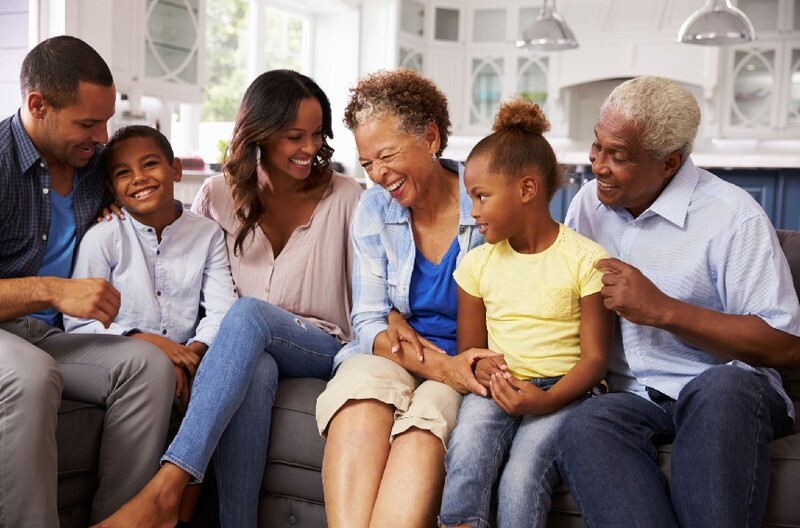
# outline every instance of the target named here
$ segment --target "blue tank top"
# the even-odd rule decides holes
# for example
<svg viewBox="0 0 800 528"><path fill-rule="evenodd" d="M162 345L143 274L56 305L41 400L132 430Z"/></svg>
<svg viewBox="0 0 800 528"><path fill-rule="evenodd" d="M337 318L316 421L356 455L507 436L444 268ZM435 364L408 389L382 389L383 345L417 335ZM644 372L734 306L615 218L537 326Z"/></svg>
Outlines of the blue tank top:
<svg viewBox="0 0 800 528"><path fill-rule="evenodd" d="M412 315L407 321L415 331L452 355L456 354L457 297L455 280L453 279L459 248L458 240L456 237L439 264L433 264L417 249L411 278L409 296Z"/></svg>

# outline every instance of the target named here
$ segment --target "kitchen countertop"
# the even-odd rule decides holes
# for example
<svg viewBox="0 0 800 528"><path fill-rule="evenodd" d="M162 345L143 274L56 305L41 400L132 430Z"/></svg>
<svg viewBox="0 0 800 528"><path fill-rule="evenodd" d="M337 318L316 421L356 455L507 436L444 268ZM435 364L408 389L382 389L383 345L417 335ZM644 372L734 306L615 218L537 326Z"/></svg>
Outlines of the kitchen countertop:
<svg viewBox="0 0 800 528"><path fill-rule="evenodd" d="M800 140L713 139L698 139L695 143L692 158L697 166L708 168L722 168L726 169L743 168L762 168L766 169L787 168L800 168ZM591 140L579 141L563 138L548 138L555 151L560 163L574 165L589 165L588 154ZM465 160L472 147L482 138L470 136L451 136L448 140L448 146L443 156L447 158Z"/></svg>

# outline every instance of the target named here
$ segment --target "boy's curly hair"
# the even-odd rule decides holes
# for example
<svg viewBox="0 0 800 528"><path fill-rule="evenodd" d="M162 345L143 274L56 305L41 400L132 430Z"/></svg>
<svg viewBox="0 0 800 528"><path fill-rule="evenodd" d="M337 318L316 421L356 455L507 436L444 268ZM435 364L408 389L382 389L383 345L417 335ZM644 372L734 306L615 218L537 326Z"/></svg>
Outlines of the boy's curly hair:
<svg viewBox="0 0 800 528"><path fill-rule="evenodd" d="M451 126L447 105L447 98L436 86L433 82L410 69L401 68L394 70L381 70L366 76L350 89L350 98L345 110L344 124L351 131L369 121L392 115L397 119L401 132L411 134L417 137L422 137L428 124L433 121L439 129L440 141L438 156L446 148Z"/></svg>

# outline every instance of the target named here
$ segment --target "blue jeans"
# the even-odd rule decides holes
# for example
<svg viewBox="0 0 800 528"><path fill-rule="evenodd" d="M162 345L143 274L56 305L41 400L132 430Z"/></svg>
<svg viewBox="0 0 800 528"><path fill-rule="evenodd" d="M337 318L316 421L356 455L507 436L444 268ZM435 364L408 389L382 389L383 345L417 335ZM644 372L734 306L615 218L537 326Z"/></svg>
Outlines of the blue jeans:
<svg viewBox="0 0 800 528"><path fill-rule="evenodd" d="M509 416L489 397L468 394L462 401L454 431L449 444L445 462L446 475L439 523L444 526L452 526L464 523L474 527L489 527L492 491L500 469L505 463L498 487L498 526L506 528L515 527L544 526L550 506L552 489L560 480L556 467L554 442L561 423L580 402L574 403L548 415ZM560 378L540 378L529 381L546 391Z"/></svg>
<svg viewBox="0 0 800 528"><path fill-rule="evenodd" d="M176 465L190 473L196 481L201 481L213 453L219 494L221 527L256 527L259 491L265 467L272 410L279 378L312 377L326 379L330 376L333 357L342 346L339 342L310 322L273 305L254 298L242 298L235 303L222 321L216 339L202 360L193 383L189 407L178 432L162 459Z"/></svg>
<svg viewBox="0 0 800 528"><path fill-rule="evenodd" d="M590 527L761 527L766 506L770 479L769 441L790 432L793 426L783 399L772 387L765 375L736 366L720 365L708 369L686 385L676 401L652 392L660 406L634 394L614 393L595 398L576 409L562 425L557 444L559 470ZM673 442L671 458L672 492L656 462L657 446Z"/></svg>

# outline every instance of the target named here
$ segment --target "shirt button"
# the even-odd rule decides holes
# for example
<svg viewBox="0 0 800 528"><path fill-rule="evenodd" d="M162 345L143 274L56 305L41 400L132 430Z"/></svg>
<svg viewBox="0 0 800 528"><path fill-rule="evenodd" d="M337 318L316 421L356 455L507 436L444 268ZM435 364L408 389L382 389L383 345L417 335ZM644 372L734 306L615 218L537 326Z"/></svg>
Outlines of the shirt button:
<svg viewBox="0 0 800 528"><path fill-rule="evenodd" d="M157 296L159 296L162 294L160 293L162 292L158 291L156 292Z"/></svg>
<svg viewBox="0 0 800 528"><path fill-rule="evenodd" d="M162 335L166 335L167 334L167 330L165 329L162 330Z"/></svg>
<svg viewBox="0 0 800 528"><path fill-rule="evenodd" d="M47 235L45 234L42 235L42 240L46 241L47 239Z"/></svg>
<svg viewBox="0 0 800 528"><path fill-rule="evenodd" d="M149 232L149 233L153 231L153 229L151 228L147 228L147 232Z"/></svg>
<svg viewBox="0 0 800 528"><path fill-rule="evenodd" d="M157 250L156 254L157 252L157 255L160 255L160 250Z"/></svg>
<svg viewBox="0 0 800 528"><path fill-rule="evenodd" d="M42 191L44 195L48 195L49 193L49 189L47 188L43 188Z"/></svg>
<svg viewBox="0 0 800 528"><path fill-rule="evenodd" d="M45 168L45 163L40 161L39 165L41 168Z"/></svg>

